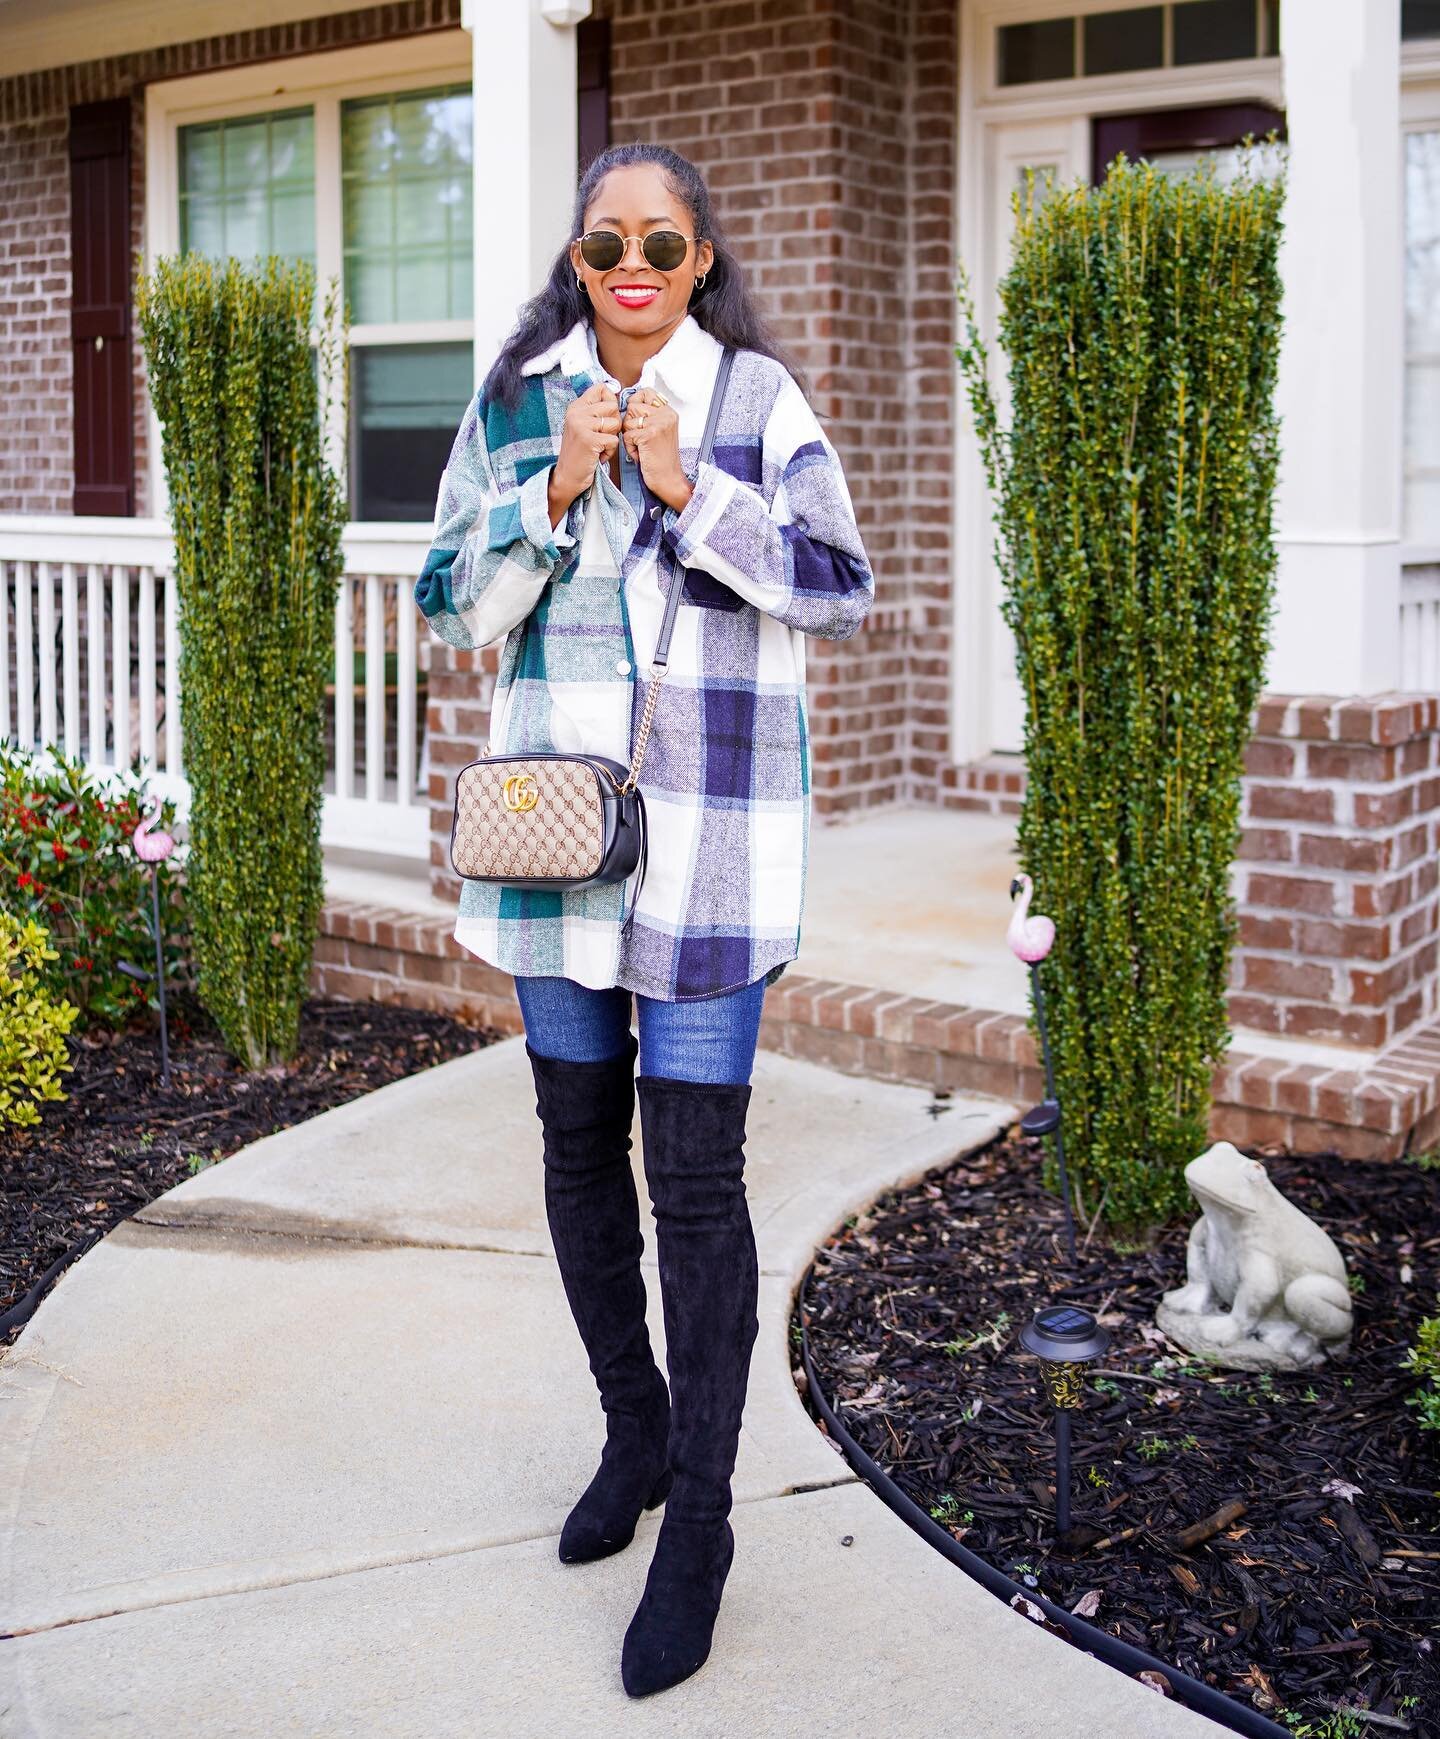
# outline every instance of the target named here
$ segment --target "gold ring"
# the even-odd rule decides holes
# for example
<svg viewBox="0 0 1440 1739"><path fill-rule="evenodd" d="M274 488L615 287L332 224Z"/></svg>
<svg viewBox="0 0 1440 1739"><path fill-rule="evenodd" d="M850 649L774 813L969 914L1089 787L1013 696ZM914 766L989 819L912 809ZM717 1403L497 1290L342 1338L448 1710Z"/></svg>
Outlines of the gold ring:
<svg viewBox="0 0 1440 1739"><path fill-rule="evenodd" d="M662 405L668 406L669 402L658 390L652 388L651 391L654 401Z"/></svg>
<svg viewBox="0 0 1440 1739"><path fill-rule="evenodd" d="M644 413L636 419L637 427L643 427L646 419Z"/></svg>

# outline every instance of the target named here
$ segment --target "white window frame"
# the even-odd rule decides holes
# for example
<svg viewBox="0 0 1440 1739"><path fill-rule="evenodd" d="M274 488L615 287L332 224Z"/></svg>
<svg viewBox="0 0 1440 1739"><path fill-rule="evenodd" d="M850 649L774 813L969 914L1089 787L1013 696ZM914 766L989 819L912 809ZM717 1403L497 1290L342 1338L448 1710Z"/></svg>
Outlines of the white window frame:
<svg viewBox="0 0 1440 1739"><path fill-rule="evenodd" d="M1002 24L1130 9L1146 0L961 0L956 136L958 143L954 222L960 255L970 270L978 317L994 372L1004 363L996 342L997 284L1003 262L992 258L989 211L1000 129L1023 121L1069 133L1069 153L1080 174L1090 174L1090 119L1101 114L1258 101L1283 110L1282 64L1279 55L1008 85L996 83L996 33ZM954 444L951 607L952 639L949 710L950 759L961 766L995 751L993 727L997 706L996 629L1000 602L999 577L992 564L993 520L979 449L957 374L957 437ZM958 303L954 311L954 343L964 340Z"/></svg>
<svg viewBox="0 0 1440 1739"><path fill-rule="evenodd" d="M321 293L332 277L344 283L340 113L343 100L473 81L473 55L470 34L457 28L154 83L145 88L145 197L144 262L149 273L159 257L179 253L180 235L178 130L183 126L308 105L314 112L315 182L315 267ZM349 331L349 346L474 342L474 319L355 324ZM149 487L156 517L169 518L159 427L152 405L150 412ZM348 432L344 407L333 404L326 428L326 455L348 485ZM357 525L360 533L395 535L398 525Z"/></svg>
<svg viewBox="0 0 1440 1739"><path fill-rule="evenodd" d="M1440 131L1440 41L1425 40L1402 45L1400 109L1402 133ZM1403 566L1427 566L1440 564L1440 545L1401 542L1400 557ZM1408 458L1402 451L1402 464L1406 479L1410 474ZM1413 358L1408 349L1405 354L1406 365ZM1405 174L1401 149L1401 175Z"/></svg>

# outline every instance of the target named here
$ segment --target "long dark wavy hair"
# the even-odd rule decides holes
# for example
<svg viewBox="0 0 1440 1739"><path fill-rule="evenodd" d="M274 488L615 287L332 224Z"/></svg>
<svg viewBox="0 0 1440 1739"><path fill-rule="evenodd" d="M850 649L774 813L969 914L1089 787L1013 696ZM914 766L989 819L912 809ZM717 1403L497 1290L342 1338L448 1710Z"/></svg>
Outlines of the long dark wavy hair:
<svg viewBox="0 0 1440 1739"><path fill-rule="evenodd" d="M581 318L594 325L589 294L578 285L569 252L570 241L583 234L585 215L604 177L612 170L638 164L657 165L671 194L692 213L694 236L711 241L714 261L690 299L689 310L699 324L721 343L762 352L785 367L808 397L804 375L777 342L750 295L739 263L715 215L704 177L691 161L667 146L642 141L609 146L594 157L579 181L568 240L555 257L543 288L521 308L516 324L485 379L482 390L487 401L515 410L522 394L521 364L562 337Z"/></svg>

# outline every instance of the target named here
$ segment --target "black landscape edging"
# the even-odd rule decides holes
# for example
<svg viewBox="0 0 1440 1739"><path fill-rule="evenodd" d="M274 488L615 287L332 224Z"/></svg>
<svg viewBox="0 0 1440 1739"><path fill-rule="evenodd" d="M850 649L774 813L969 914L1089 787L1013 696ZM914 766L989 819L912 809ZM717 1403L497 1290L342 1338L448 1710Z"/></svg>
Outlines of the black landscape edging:
<svg viewBox="0 0 1440 1739"><path fill-rule="evenodd" d="M810 1352L806 1322L813 1262L807 1266L798 1288L801 1354L809 1395L850 1465L892 1511L940 1553L1008 1605L1017 1594L1041 1609L1047 1618L1062 1627L1070 1641L1130 1677L1141 1670L1159 1674L1171 1685L1176 1701L1248 1739L1293 1739L1293 1733L1216 1689L1074 1615L1032 1590L1022 1587L1003 1572L967 1548L923 1510L862 1447L845 1426L820 1387Z"/></svg>
<svg viewBox="0 0 1440 1739"><path fill-rule="evenodd" d="M86 1252L105 1235L101 1230L92 1230L52 1263L20 1301L0 1316L0 1337L25 1325L34 1314L46 1293L66 1267Z"/></svg>

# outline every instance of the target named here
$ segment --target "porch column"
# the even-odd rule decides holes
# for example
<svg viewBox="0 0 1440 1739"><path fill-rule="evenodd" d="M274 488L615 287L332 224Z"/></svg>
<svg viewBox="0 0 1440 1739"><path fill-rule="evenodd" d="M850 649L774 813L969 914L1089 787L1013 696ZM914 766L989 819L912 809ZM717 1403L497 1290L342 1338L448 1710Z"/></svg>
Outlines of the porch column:
<svg viewBox="0 0 1440 1739"><path fill-rule="evenodd" d="M577 178L578 137L575 24L590 15L590 0L462 0L461 24L472 35L474 112L474 369L477 388L514 325L520 306L538 291L554 253L566 239Z"/></svg>
<svg viewBox="0 0 1440 1739"><path fill-rule="evenodd" d="M1281 259L1285 321L1277 396L1282 423L1278 596L1265 689L1277 693L1365 695L1392 689L1398 684L1399 533L1401 509L1401 456L1403 247L1399 115L1399 0L1334 0L1283 7L1281 48L1290 152Z"/></svg>

